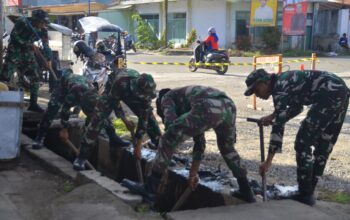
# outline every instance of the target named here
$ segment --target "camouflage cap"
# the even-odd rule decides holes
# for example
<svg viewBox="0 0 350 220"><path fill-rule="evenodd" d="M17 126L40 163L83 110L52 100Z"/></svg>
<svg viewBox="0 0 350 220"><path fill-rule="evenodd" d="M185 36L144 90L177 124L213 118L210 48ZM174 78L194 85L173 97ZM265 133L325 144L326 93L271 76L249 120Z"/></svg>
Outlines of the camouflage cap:
<svg viewBox="0 0 350 220"><path fill-rule="evenodd" d="M8 91L9 90L8 86L4 83L0 82L0 91Z"/></svg>
<svg viewBox="0 0 350 220"><path fill-rule="evenodd" d="M32 13L32 18L36 20L37 21L41 21L46 23L48 24L49 22L50 24L49 19L48 13L40 9L36 9L38 10L33 10Z"/></svg>
<svg viewBox="0 0 350 220"><path fill-rule="evenodd" d="M138 77L132 80L131 81L131 89L134 94L141 99L144 99L149 101L156 97L156 84L152 76L152 75L144 73Z"/></svg>
<svg viewBox="0 0 350 220"><path fill-rule="evenodd" d="M61 80L64 85L68 80L73 74L73 73L72 69L68 68L63 68L65 69L61 69L59 72L60 77L61 75Z"/></svg>
<svg viewBox="0 0 350 220"><path fill-rule="evenodd" d="M259 81L266 81L270 80L271 76L263 69L259 69L255 70L249 74L245 81L246 85L247 85L247 89L244 94L245 96L249 96L253 94L254 92L255 87Z"/></svg>

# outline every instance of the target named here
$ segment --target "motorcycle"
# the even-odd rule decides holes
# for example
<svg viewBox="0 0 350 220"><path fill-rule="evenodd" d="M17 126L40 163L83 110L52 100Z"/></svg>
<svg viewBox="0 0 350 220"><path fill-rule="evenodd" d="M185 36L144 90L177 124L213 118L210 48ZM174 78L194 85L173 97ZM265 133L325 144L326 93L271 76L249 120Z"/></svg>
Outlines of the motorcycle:
<svg viewBox="0 0 350 220"><path fill-rule="evenodd" d="M86 78L97 90L99 94L103 93L106 83L107 83L109 70L105 55L98 53L94 51L83 41L74 42L73 51L76 55L76 56L82 60L84 64L81 70L80 74L86 77Z"/></svg>
<svg viewBox="0 0 350 220"><path fill-rule="evenodd" d="M218 74L222 75L226 73L228 69L229 57L227 51L225 50L210 51L206 52L206 46L204 42L198 41L197 42L197 46L196 44L193 51L193 55L190 59L189 64L189 69L191 72L195 72L198 68L215 70ZM201 59L201 53L204 53L204 55Z"/></svg>

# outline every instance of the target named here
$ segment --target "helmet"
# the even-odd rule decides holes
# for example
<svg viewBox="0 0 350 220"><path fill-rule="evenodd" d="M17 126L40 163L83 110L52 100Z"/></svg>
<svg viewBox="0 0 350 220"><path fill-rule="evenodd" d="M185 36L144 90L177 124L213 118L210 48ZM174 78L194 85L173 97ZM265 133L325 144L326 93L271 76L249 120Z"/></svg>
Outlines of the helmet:
<svg viewBox="0 0 350 220"><path fill-rule="evenodd" d="M216 33L216 31L214 27L210 27L208 30L208 34L210 34L208 35Z"/></svg>
<svg viewBox="0 0 350 220"><path fill-rule="evenodd" d="M131 88L131 90L135 96L136 96L141 99L149 101L156 97L156 84L152 76L152 75L144 73L133 79L132 79L130 84Z"/></svg>
<svg viewBox="0 0 350 220"><path fill-rule="evenodd" d="M121 32L124 34L122 35L128 35L128 32L126 31Z"/></svg>
<svg viewBox="0 0 350 220"><path fill-rule="evenodd" d="M33 10L32 13L32 17L35 21L44 22L48 24L49 22L49 18L47 12L44 11L40 9L36 9L38 10Z"/></svg>
<svg viewBox="0 0 350 220"><path fill-rule="evenodd" d="M73 50L74 54L78 57L81 55L84 55L86 57L92 57L94 55L94 51L84 42L86 41L80 40L79 40L75 42L73 46Z"/></svg>
<svg viewBox="0 0 350 220"><path fill-rule="evenodd" d="M99 40L98 42L97 40L96 47L97 51L105 51L106 50L106 46L103 40Z"/></svg>

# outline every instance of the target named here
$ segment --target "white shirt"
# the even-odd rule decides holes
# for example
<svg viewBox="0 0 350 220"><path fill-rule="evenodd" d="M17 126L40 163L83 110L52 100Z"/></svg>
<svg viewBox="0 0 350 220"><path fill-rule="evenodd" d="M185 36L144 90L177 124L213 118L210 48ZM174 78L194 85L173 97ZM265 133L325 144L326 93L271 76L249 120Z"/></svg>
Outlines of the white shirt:
<svg viewBox="0 0 350 220"><path fill-rule="evenodd" d="M271 7L264 5L266 6L262 7L261 6L255 10L254 17L254 21L257 22L272 22L273 18L273 11Z"/></svg>

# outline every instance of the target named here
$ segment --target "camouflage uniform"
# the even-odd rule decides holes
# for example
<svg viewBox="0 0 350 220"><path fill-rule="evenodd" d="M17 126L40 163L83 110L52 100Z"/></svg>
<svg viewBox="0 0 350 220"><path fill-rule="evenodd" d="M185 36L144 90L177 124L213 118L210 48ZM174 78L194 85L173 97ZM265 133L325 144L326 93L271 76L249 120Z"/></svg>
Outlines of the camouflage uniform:
<svg viewBox="0 0 350 220"><path fill-rule="evenodd" d="M300 113L303 109L303 105L311 105L310 109L306 117L302 122L296 137L295 144L297 167L297 178L299 185L299 191L302 193L312 193L317 183L317 177L323 175L327 160L336 142L344 121L349 102L349 90L343 80L339 77L331 73L319 71L290 71L277 75L273 75L272 80L272 84L273 88L272 93L275 109L274 113L275 117L270 138L269 153L281 152L284 127L286 122ZM315 146L315 149L312 154L311 146Z"/></svg>
<svg viewBox="0 0 350 220"><path fill-rule="evenodd" d="M163 169L166 169L170 162L173 154L179 144L189 138L194 137L195 143L193 151L193 160L201 161L205 149L205 141L204 132L213 128L217 136L217 141L218 147L225 161L235 177L239 178L246 177L246 170L241 166L239 155L235 149L234 144L236 140L236 129L235 125L236 115L236 108L233 102L225 93L213 88L202 86L188 86L171 90L164 95L161 101L161 106L164 117L164 122L166 130L160 141L159 148L156 159L156 163Z"/></svg>
<svg viewBox="0 0 350 220"><path fill-rule="evenodd" d="M128 69L123 69L116 73L117 72L112 73L106 85L106 90L97 103L90 123L87 128L83 136L81 144L81 149L79 159L83 160L87 159L90 155L94 145L93 144L96 139L98 134L102 127L105 120L109 117L109 116L113 109L118 117L124 117L124 113L121 106L120 101L123 101L138 117L138 123L134 139L141 139L146 132L153 142L157 143L161 133L157 122L153 114L151 104L152 99L155 98L155 84L151 75L145 74L140 75L137 71Z"/></svg>
<svg viewBox="0 0 350 220"><path fill-rule="evenodd" d="M75 106L80 106L87 117L85 121L86 127L89 123L93 113L94 107L99 97L96 90L87 80L84 76L72 74L71 70L67 70L63 75L59 84L55 88L51 95L49 103L45 113L41 121L37 137L33 147L39 149L42 147L44 138L47 131L52 121L56 116L60 108L61 110L61 123L65 129L69 127L68 122L70 115L70 109ZM105 118L104 127L110 137L111 138L115 132L115 130L111 121Z"/></svg>
<svg viewBox="0 0 350 220"><path fill-rule="evenodd" d="M30 85L29 85L31 96L34 100L33 101L37 100L39 89L39 82L41 78L39 71L39 67L35 57L33 47L33 43L41 39L43 44L43 48L44 56L48 59L46 60L51 60L52 56L52 52L49 46L48 33L46 29L37 29L32 26L33 18L19 17L11 33L7 53L5 57L5 62L0 76L0 80L9 82L12 78L14 73L17 69L20 87L25 87L25 83L24 76L28 78Z"/></svg>

